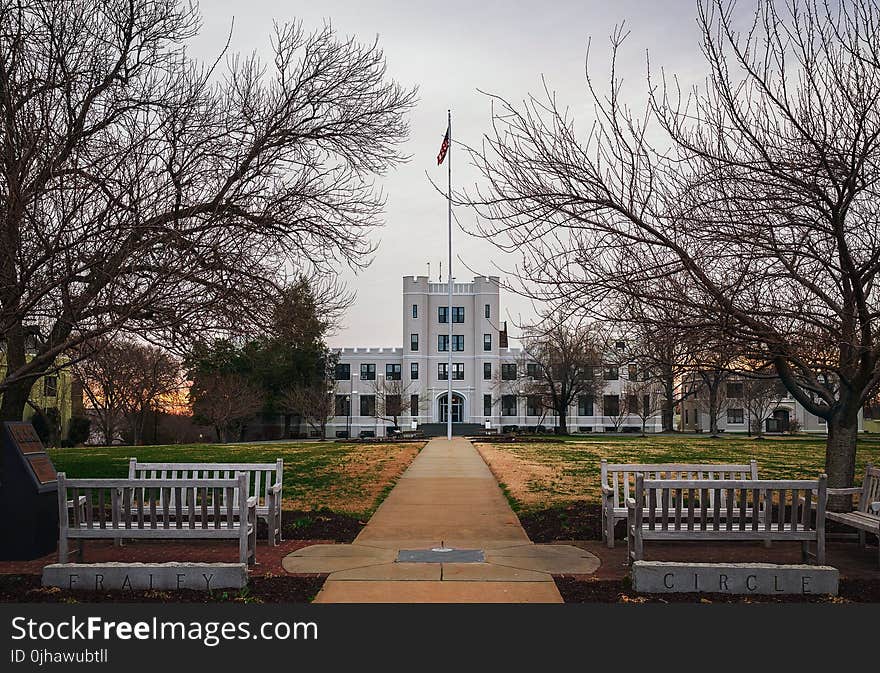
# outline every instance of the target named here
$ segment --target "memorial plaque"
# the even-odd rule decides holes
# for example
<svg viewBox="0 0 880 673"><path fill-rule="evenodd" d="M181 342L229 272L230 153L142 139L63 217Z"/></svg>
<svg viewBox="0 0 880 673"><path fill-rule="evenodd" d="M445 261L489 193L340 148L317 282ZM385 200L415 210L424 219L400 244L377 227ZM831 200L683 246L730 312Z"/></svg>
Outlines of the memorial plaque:
<svg viewBox="0 0 880 673"><path fill-rule="evenodd" d="M41 485L51 483L57 481L57 475L54 466L48 456L44 455L34 455L26 457L31 468Z"/></svg>
<svg viewBox="0 0 880 673"><path fill-rule="evenodd" d="M3 424L2 441L2 461L0 465L0 510L5 514L0 519L0 558L7 560L29 560L53 552L57 545L59 511L57 489L57 475L53 464L33 426L25 422L7 422Z"/></svg>

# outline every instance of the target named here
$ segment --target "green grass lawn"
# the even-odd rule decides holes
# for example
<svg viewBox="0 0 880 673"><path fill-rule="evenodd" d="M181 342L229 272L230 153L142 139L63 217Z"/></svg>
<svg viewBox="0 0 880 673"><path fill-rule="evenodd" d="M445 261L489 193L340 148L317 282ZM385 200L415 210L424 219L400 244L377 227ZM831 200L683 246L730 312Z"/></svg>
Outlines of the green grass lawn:
<svg viewBox="0 0 880 673"><path fill-rule="evenodd" d="M705 463L744 463L754 457L759 463L759 476L772 479L795 478L814 478L824 470L825 437L776 437L759 440L747 437L726 437L713 439L707 436L667 435L642 437L636 436L599 436L573 437L562 442L510 443L482 443L477 446L499 480L516 503L525 511L582 500L598 502L600 493L600 460L605 457L611 462L665 463L670 462ZM880 463L880 441L871 437L859 440L857 457L856 478L860 482L866 462Z"/></svg>
<svg viewBox="0 0 880 673"><path fill-rule="evenodd" d="M50 454L57 470L72 478L82 477L103 478L127 476L129 457L134 457L143 462L274 462L278 458L284 459L283 502L286 509L330 509L334 511L363 516L371 514L418 452L424 443L369 444L326 442L292 442L286 443L231 445L211 444L123 447L87 447L50 449Z"/></svg>

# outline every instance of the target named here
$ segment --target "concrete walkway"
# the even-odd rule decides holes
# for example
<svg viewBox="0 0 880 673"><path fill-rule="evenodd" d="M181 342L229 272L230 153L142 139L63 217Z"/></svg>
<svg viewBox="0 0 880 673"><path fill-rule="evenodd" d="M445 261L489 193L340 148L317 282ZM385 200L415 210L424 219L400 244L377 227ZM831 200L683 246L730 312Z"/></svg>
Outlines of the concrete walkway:
<svg viewBox="0 0 880 673"><path fill-rule="evenodd" d="M562 601L551 574L591 574L599 565L598 557L570 545L532 545L484 461L469 441L460 437L450 440L434 438L424 447L352 545L318 545L302 549L284 558L283 566L290 573L331 573L315 602L328 603L382 602L393 603L440 602L529 602L552 603ZM400 550L427 550L438 547L482 551L482 562L398 562Z"/></svg>

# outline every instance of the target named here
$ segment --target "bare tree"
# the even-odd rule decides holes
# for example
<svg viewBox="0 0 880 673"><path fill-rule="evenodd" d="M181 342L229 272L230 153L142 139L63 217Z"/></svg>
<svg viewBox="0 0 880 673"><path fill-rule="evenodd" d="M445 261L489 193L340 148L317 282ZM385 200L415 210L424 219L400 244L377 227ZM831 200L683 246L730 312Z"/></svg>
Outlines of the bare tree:
<svg viewBox="0 0 880 673"><path fill-rule="evenodd" d="M124 370L124 364L127 356L125 347L121 341L103 338L81 346L82 352L73 366L77 376L82 381L84 394L99 434L104 444L113 444L124 426L125 400L126 395L125 382L118 374Z"/></svg>
<svg viewBox="0 0 880 673"><path fill-rule="evenodd" d="M692 385L696 387L695 399L699 408L704 409L709 417L709 431L712 438L719 435L719 416L727 409L728 399L725 393L725 386L740 355L736 345L725 339L722 333L714 332L696 332L690 335L691 349L691 369L687 376Z"/></svg>
<svg viewBox="0 0 880 673"><path fill-rule="evenodd" d="M647 423L662 413L665 408L666 398L656 382L651 378L650 373L646 372L647 376L639 376L635 379L631 378L627 381L624 387L626 399L626 411L631 415L638 417L641 423L641 435L645 436Z"/></svg>
<svg viewBox="0 0 880 673"><path fill-rule="evenodd" d="M827 420L828 434L825 465L831 487L851 486L854 476L858 412L880 383L880 318L875 279L880 268L880 105L880 12L873 0L848 0L840 3L759 1L750 21L736 1L700 0L697 11L707 74L705 86L682 90L679 80L650 72L646 106L638 113L622 99L621 81L613 66L607 90L587 74L595 115L586 134L577 132L568 110L551 91L518 107L497 98L492 131L470 154L483 176L483 185L459 198L482 214L480 233L504 248L520 247L524 258L517 270L525 294L586 311L611 297L676 306L683 325L723 329L727 338L745 345L757 361L773 367L790 393L809 412ZM613 62L626 36L622 29L612 35ZM832 498L831 508L847 507L846 498Z"/></svg>
<svg viewBox="0 0 880 673"><path fill-rule="evenodd" d="M193 334L255 332L265 324L289 273L334 275L339 263L359 267L368 263L373 247L369 235L381 221L384 199L372 180L404 159L396 147L409 134L405 116L415 101L414 93L387 78L384 57L377 45L340 37L329 24L311 33L298 23L277 25L271 39L272 59L221 54L213 65L196 62L186 54L185 41L197 34L201 22L195 5L173 0L0 0L0 281L0 336L5 342L8 368L0 383L0 419L19 419L34 380L55 366L57 356L103 335L123 330L181 350ZM25 333L36 325L42 335L35 353L25 356Z"/></svg>
<svg viewBox="0 0 880 673"><path fill-rule="evenodd" d="M241 438L247 421L253 418L263 407L263 392L255 385L242 376L234 373L217 373L203 376L192 384L196 394L192 396L192 411L195 418L204 421L215 429L219 442L225 442Z"/></svg>
<svg viewBox="0 0 880 673"><path fill-rule="evenodd" d="M580 395L597 395L603 383L594 376L595 370L601 366L606 340L603 330L596 324L566 322L551 314L540 324L526 327L521 338L526 359L525 368L521 373L528 375L530 364L535 375L528 377L526 393L537 398L542 408L546 407L555 412L557 433L568 434L567 420L570 407L575 404Z"/></svg>
<svg viewBox="0 0 880 673"><path fill-rule="evenodd" d="M418 394L419 389L418 382L407 381L402 378L398 379L390 379L386 376L372 382L371 391L375 398L375 418L392 422L395 427L399 426L399 417L413 415L412 403L412 395ZM416 415L430 407L430 400L419 395L419 400L416 410Z"/></svg>
<svg viewBox="0 0 880 673"><path fill-rule="evenodd" d="M166 411L179 408L183 402L183 383L180 362L161 348L134 342L127 342L120 368L116 373L122 393L122 410L127 423L132 444L138 445L143 444L146 420L152 415L155 421L157 415Z"/></svg>
<svg viewBox="0 0 880 673"><path fill-rule="evenodd" d="M81 346L77 355L74 371L83 384L83 390L104 442L111 445L120 435L124 427L128 429L130 442L136 446L143 442L144 426L148 416L179 407L183 404L182 395L183 384L179 362L162 349L127 338L100 338Z"/></svg>
<svg viewBox="0 0 880 673"><path fill-rule="evenodd" d="M326 428L329 421L335 415L336 407L335 395L336 389L336 381L330 380L307 385L291 388L281 392L280 407L289 413L299 415L315 431L320 435L321 440L326 438Z"/></svg>
<svg viewBox="0 0 880 673"><path fill-rule="evenodd" d="M766 422L775 412L784 396L778 378L757 378L747 377L742 379L743 387L743 401L746 408L749 433L753 433L759 438L763 437Z"/></svg>
<svg viewBox="0 0 880 673"><path fill-rule="evenodd" d="M605 394L602 399L602 415L610 421L613 429L616 432L620 431L623 424L632 412L629 407L629 403L632 401L627 395L611 394ZM636 400L635 404L639 404Z"/></svg>

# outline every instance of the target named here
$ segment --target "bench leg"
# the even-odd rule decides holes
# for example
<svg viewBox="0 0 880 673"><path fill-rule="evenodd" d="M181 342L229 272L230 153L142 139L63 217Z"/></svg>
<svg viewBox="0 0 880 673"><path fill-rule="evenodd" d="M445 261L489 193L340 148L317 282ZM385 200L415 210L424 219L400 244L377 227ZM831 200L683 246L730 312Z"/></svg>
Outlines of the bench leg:
<svg viewBox="0 0 880 673"><path fill-rule="evenodd" d="M68 557L68 540L66 536L62 535L59 539L58 548L58 563L67 563Z"/></svg>
<svg viewBox="0 0 880 673"><path fill-rule="evenodd" d="M801 545L802 549L802 563L806 564L808 562L810 554L810 546L808 541L802 541Z"/></svg>
<svg viewBox="0 0 880 673"><path fill-rule="evenodd" d="M860 530L858 533L859 544L862 549L865 549L867 545L866 534L866 532Z"/></svg>
<svg viewBox="0 0 880 673"><path fill-rule="evenodd" d="M604 518L603 534L608 548L614 548L615 542L614 538L615 522L613 512L606 510Z"/></svg>
<svg viewBox="0 0 880 673"><path fill-rule="evenodd" d="M276 515L276 524L278 543L279 544L283 543L282 528L282 516L280 503L279 501L278 509Z"/></svg>
<svg viewBox="0 0 880 673"><path fill-rule="evenodd" d="M78 550L77 557L79 563L84 563L84 539L80 539L78 542Z"/></svg>

